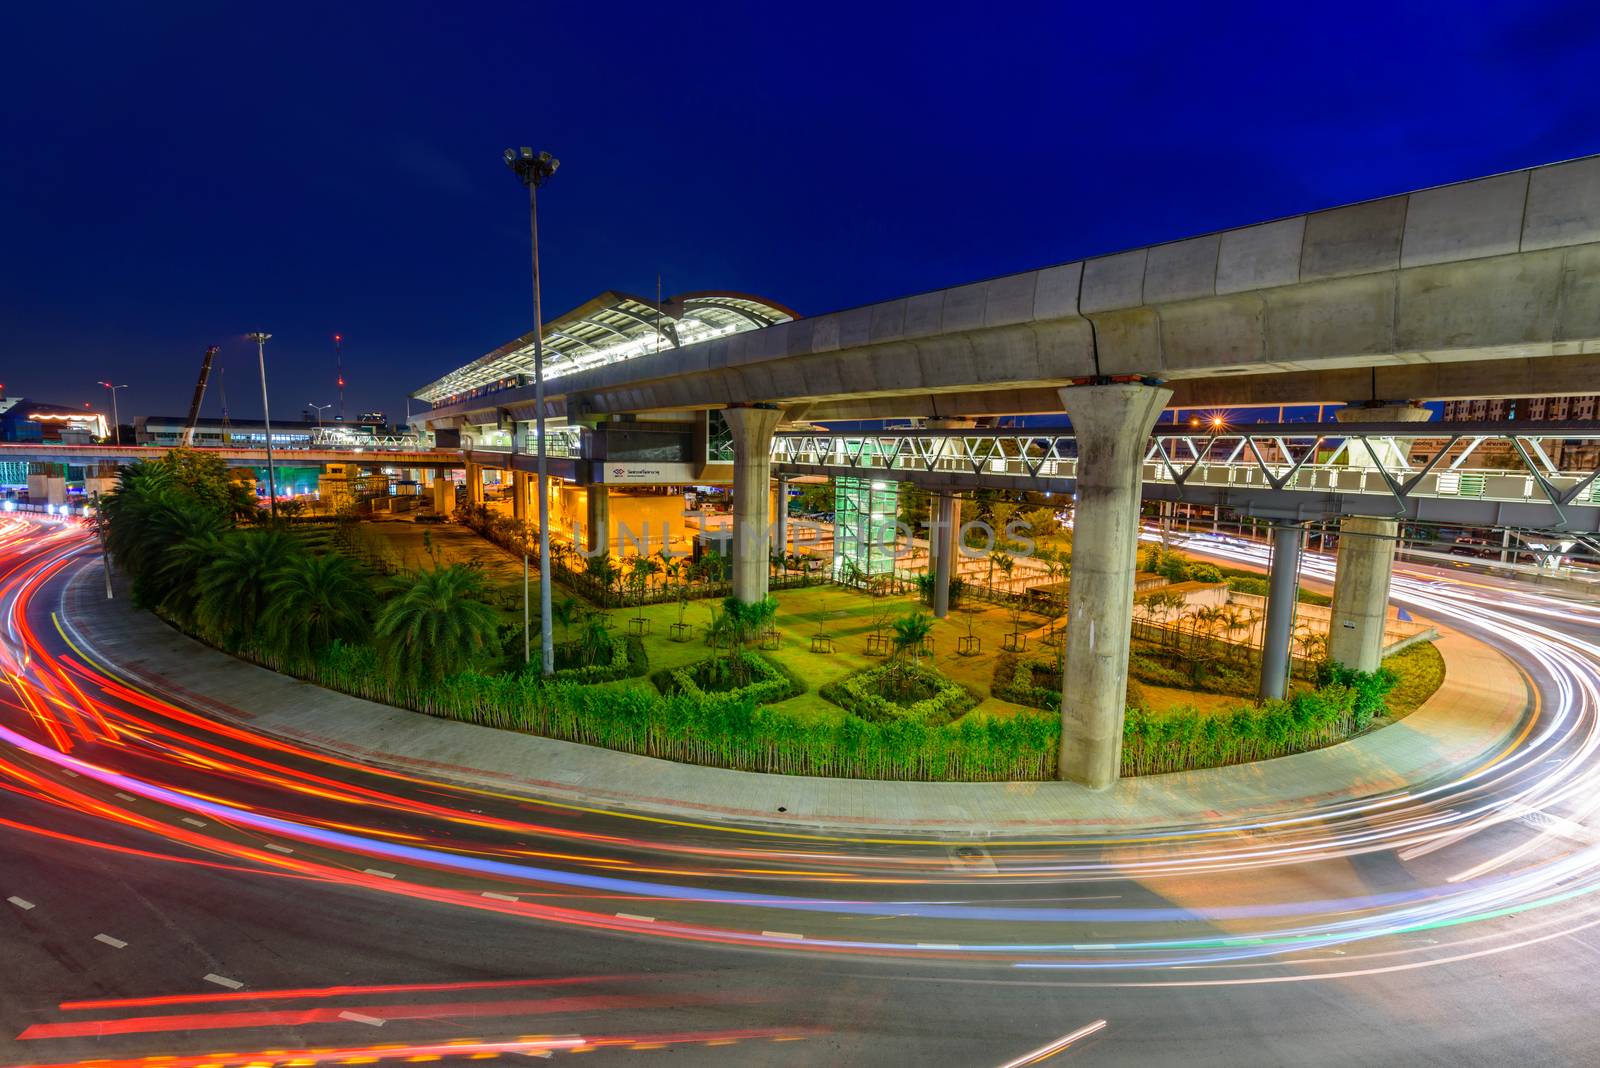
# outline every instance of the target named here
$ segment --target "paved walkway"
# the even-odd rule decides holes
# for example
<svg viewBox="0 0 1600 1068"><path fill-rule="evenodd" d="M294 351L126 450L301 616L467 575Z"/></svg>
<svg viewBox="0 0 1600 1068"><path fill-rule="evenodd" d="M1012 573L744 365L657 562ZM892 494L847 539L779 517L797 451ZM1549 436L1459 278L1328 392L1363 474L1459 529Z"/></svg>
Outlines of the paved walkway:
<svg viewBox="0 0 1600 1068"><path fill-rule="evenodd" d="M1327 749L1248 765L1123 780L1099 793L1066 783L906 783L771 775L692 766L446 720L346 696L251 665L189 639L123 598L107 602L96 560L79 567L62 594L61 617L90 652L152 689L201 710L295 742L397 769L562 801L705 821L777 824L799 831L894 832L975 837L1124 832L1327 807L1347 798L1406 788L1452 769L1495 758L1522 730L1531 698L1520 674L1504 656L1476 640L1446 630L1438 645L1448 667L1444 684L1422 707L1395 725Z"/></svg>

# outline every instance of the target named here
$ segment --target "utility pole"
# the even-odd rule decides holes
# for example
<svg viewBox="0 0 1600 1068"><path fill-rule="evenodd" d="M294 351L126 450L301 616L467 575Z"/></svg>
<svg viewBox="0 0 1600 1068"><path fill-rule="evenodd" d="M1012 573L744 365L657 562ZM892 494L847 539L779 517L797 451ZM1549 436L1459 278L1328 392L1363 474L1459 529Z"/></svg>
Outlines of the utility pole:
<svg viewBox="0 0 1600 1068"><path fill-rule="evenodd" d="M257 331L246 335L248 339L257 343L263 403L263 421L265 433L266 451L269 485L269 515L276 520L276 493L275 470L266 376L264 361L264 344L272 335Z"/></svg>
<svg viewBox="0 0 1600 1068"><path fill-rule="evenodd" d="M546 152L535 154L529 146L518 149L507 148L502 156L506 164L528 188L529 195L534 325L534 351L536 398L537 473L540 574L541 672L545 677L554 673L552 624L550 543L548 517L547 446L545 424L545 392L542 359L542 320L537 215L537 189L557 171L560 162Z"/></svg>
<svg viewBox="0 0 1600 1068"><path fill-rule="evenodd" d="M110 393L113 406L113 423L115 444L119 446L122 444L120 434L120 419L118 411L117 391L123 388L128 388L126 384L114 384L108 381L100 381L99 384L107 389Z"/></svg>

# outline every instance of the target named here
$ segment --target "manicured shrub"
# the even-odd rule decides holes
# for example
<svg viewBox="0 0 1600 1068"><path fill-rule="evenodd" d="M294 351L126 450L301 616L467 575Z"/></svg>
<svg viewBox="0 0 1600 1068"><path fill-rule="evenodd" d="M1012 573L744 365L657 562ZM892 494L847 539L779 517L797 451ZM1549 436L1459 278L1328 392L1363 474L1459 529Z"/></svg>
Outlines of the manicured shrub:
<svg viewBox="0 0 1600 1068"><path fill-rule="evenodd" d="M976 698L962 686L929 667L902 663L890 663L858 671L822 688L818 693L825 699L870 722L887 723L898 721L915 722L931 726L943 726L976 704ZM924 696L911 700L898 700L886 695L898 690Z"/></svg>

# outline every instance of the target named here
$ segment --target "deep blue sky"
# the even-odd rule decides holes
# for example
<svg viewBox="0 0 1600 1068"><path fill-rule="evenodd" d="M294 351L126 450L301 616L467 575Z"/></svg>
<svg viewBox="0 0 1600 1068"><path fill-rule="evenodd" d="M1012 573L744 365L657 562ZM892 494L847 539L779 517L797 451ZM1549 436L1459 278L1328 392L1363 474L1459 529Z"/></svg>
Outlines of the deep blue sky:
<svg viewBox="0 0 1600 1068"><path fill-rule="evenodd" d="M504 146L526 143L554 152L564 165L542 199L547 314L556 314L608 287L650 294L661 271L667 292L719 287L765 294L808 314L1387 193L1600 151L1600 12L1593 3L1124 5L880 4L218 4L8 4L0 22L0 380L8 393L67 403L101 399L98 378L130 382L123 413L183 413L203 347L220 343L233 415L260 414L246 330L269 329L273 409L284 417L334 397L331 334L345 334L349 412L376 405L398 416L406 392L524 331L529 323L525 198L499 159Z"/></svg>

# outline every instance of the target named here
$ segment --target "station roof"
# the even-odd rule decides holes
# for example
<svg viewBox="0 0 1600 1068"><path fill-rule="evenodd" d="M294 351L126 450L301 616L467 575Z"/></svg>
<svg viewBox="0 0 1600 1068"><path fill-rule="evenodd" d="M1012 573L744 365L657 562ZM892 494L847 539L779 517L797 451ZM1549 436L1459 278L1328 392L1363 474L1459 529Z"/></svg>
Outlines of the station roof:
<svg viewBox="0 0 1600 1068"><path fill-rule="evenodd" d="M791 321L799 316L787 307L747 294L717 291L692 292L671 297L661 302L607 290L584 304L543 325L544 374L547 381L563 375L725 335ZM519 384L518 376L533 374L533 335L531 331L413 392L412 396L436 406L479 393Z"/></svg>

